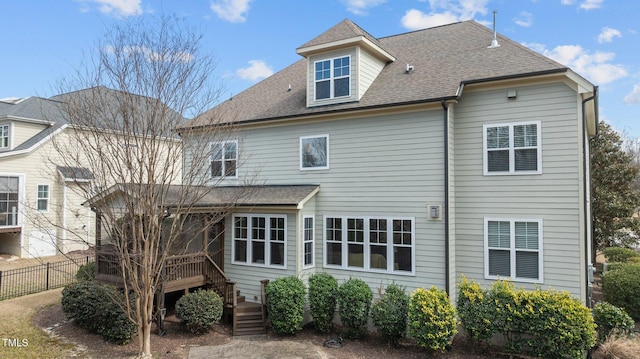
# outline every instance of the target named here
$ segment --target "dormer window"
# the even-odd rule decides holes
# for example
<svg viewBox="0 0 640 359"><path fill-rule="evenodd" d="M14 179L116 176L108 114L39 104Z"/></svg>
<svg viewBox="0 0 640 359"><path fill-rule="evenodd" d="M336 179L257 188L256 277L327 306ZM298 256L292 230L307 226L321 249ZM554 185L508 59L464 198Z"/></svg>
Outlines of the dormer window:
<svg viewBox="0 0 640 359"><path fill-rule="evenodd" d="M351 61L350 56L346 56L336 58L328 59L315 62L314 66L315 70L315 100L330 99L341 97L346 97L350 96L350 78L351 72L350 67Z"/></svg>
<svg viewBox="0 0 640 359"><path fill-rule="evenodd" d="M9 147L9 138L10 126L8 125L0 125L0 149L8 149Z"/></svg>

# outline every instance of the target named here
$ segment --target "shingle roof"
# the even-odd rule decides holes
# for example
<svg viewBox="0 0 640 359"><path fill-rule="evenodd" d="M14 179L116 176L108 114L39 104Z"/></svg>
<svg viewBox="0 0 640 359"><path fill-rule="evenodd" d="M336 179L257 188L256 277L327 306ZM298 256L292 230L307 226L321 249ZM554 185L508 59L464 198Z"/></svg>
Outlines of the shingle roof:
<svg viewBox="0 0 640 359"><path fill-rule="evenodd" d="M390 106L455 98L460 84L499 78L567 71L566 67L527 48L505 37L498 35L500 47L488 48L493 38L492 31L473 20L456 23L377 39L379 46L396 57L396 61L388 63L359 101L347 103L314 107L306 107L307 66L305 58L300 60L210 110L185 125L185 127L196 127L210 124L213 117L223 115L228 122L247 122L286 118L313 114ZM359 27L352 28L349 21L344 21L307 43L303 47L345 37L358 32ZM414 67L413 71L405 73L407 63Z"/></svg>
<svg viewBox="0 0 640 359"><path fill-rule="evenodd" d="M363 36L376 45L381 46L378 40L349 19L345 19L330 29L310 41L299 47L299 49L334 42L359 36Z"/></svg>
<svg viewBox="0 0 640 359"><path fill-rule="evenodd" d="M94 175L88 168L82 167L71 167L57 166L57 170L61 173L64 179L67 180L86 181L94 179Z"/></svg>

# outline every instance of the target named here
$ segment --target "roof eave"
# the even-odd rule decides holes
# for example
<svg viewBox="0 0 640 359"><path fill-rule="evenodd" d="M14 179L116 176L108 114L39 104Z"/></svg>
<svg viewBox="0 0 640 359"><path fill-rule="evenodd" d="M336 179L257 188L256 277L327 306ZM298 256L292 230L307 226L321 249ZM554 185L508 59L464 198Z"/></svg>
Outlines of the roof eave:
<svg viewBox="0 0 640 359"><path fill-rule="evenodd" d="M298 48L296 51L300 56L307 57L316 54L332 50L354 46L360 46L368 50L378 57L387 62L392 62L396 60L396 58L385 50L362 35L354 37L312 46Z"/></svg>

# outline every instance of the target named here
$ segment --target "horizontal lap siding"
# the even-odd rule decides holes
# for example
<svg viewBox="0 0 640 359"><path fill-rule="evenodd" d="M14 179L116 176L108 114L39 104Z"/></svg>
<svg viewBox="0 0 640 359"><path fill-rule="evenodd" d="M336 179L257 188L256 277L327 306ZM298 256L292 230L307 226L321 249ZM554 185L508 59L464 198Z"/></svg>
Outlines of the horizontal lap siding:
<svg viewBox="0 0 640 359"><path fill-rule="evenodd" d="M517 87L517 100L507 100L507 89L471 92L467 93L456 107L455 130L455 174L456 260L458 277L462 274L486 284L492 283L484 279L484 217L543 219L544 279L542 286L571 291L574 295L579 296L583 286L580 279L583 263L581 249L583 245L581 215L581 169L578 100L575 92L563 83ZM484 124L512 123L523 121L541 121L542 175L483 176L483 150L482 137Z"/></svg>
<svg viewBox="0 0 640 359"><path fill-rule="evenodd" d="M315 225L316 243L315 270L305 270L303 277L314 271L327 271L340 280L356 277L364 279L374 290L382 283L400 282L410 288L434 285L444 288L444 241L443 222L426 220L426 207L428 203L443 203L443 170L444 160L442 134L442 110L407 113L393 116L383 116L242 130L239 136L242 166L239 170L240 179L257 173L256 182L272 185L283 184L319 184L321 189L315 197ZM409 276L323 268L324 216L415 217L416 276ZM329 170L301 171L299 157L299 137L329 134ZM294 219L290 215L288 238L290 266L287 271L278 271L277 276L293 273L294 267L293 244L296 240L293 227ZM264 269L244 266L231 275L232 279L242 272L243 279L255 281L257 275L265 276ZM241 181L231 181L227 184L239 184Z"/></svg>

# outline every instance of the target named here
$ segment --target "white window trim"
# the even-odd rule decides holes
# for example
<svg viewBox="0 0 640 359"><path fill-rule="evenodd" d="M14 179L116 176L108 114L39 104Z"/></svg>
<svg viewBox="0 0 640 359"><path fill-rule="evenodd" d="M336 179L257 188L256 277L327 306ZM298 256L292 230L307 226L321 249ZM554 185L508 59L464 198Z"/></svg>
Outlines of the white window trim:
<svg viewBox="0 0 640 359"><path fill-rule="evenodd" d="M307 269L315 267L315 227L316 229L315 222L315 216L309 215L304 215L302 223L302 259L303 269ZM311 243L311 263L305 265L305 247L307 243ZM310 240L306 238L306 228L305 224L307 219L311 219L312 223L311 224L311 236Z"/></svg>
<svg viewBox="0 0 640 359"><path fill-rule="evenodd" d="M362 272L367 272L386 273L396 275L415 276L416 264L416 224L415 217L372 216L332 215L324 215L322 227L323 229L323 241L322 245L323 261L323 267L337 269ZM411 260L412 266L411 271L406 271L389 269L393 264L393 220L411 220ZM387 220L387 227L391 236L388 236L387 249L387 270L376 268L371 268L370 259L370 219L382 219ZM361 219L364 221L363 262L363 267L352 267L348 266L348 262L347 219ZM327 264L327 243L326 226L328 218L340 218L342 221L342 238L341 242L342 250L342 266ZM404 247L410 247L405 245L400 245Z"/></svg>
<svg viewBox="0 0 640 359"><path fill-rule="evenodd" d="M23 218L22 214L23 210L22 206L25 202L25 198L26 186L25 187L26 179L26 174L7 172L0 172L0 176L14 177L18 177L19 185L18 183L19 188L18 199L17 222L17 225L0 226L0 227L5 228L15 228L22 227L23 223Z"/></svg>
<svg viewBox="0 0 640 359"><path fill-rule="evenodd" d="M300 171L307 171L326 170L330 169L330 141L329 134L320 134L322 135L317 135L303 136L299 137L299 161ZM318 167L303 167L303 140L307 139L311 139L314 138L326 138L326 166Z"/></svg>
<svg viewBox="0 0 640 359"><path fill-rule="evenodd" d="M350 53L349 55L337 56L329 58L325 58L315 61L314 61L312 70L313 74L313 83L314 101L316 102L329 101L335 99L347 98L351 97L351 90L353 72L352 61ZM345 57L349 58L349 76L344 76L334 77L334 66L333 61L336 59L346 58ZM349 90L348 95L340 96L334 96L334 81L337 79L348 78L349 78ZM316 64L320 62L324 62L329 60L330 64L330 77L327 79L317 80L315 74ZM318 82L326 81L328 80L330 84L329 94L329 98L318 98L317 95L317 86L316 86Z"/></svg>
<svg viewBox="0 0 640 359"><path fill-rule="evenodd" d="M287 244L288 240L287 221L287 215L283 214L235 213L232 217L232 228L231 263L235 265L276 269L287 269ZM267 263L267 259L270 262L271 247L269 238L270 234L270 218L284 218L284 234L283 265L274 265ZM255 217L265 217L265 229L266 237L264 242L265 246L265 264L255 263L251 263L252 253L252 237L251 239L252 219ZM247 217L247 258L247 262L235 261L235 243L236 239L235 234L235 225L237 217Z"/></svg>
<svg viewBox="0 0 640 359"><path fill-rule="evenodd" d="M485 279L490 279L494 280L503 279L508 279L515 282L532 283L544 283L544 274L543 262L544 253L543 246L544 239L543 220L541 219L502 218L486 217L484 219L484 271ZM519 278L515 276L516 272L516 251L527 251L515 248L515 222L538 222L538 269L538 279L524 278ZM509 277L502 277L489 275L489 257L488 234L488 222L497 221L510 222L510 245L509 249L510 255L510 273L513 274ZM528 250L532 252L534 250Z"/></svg>
<svg viewBox="0 0 640 359"><path fill-rule="evenodd" d="M41 183L36 185L36 210L41 213L47 213L49 212L51 193L51 188L50 184L46 183ZM47 197L45 198L41 198L39 197L40 193L39 188L41 186L47 186ZM41 211L38 207L38 202L41 200L46 200L46 209L42 210Z"/></svg>
<svg viewBox="0 0 640 359"><path fill-rule="evenodd" d="M4 141L2 139L5 137L0 137L0 151L4 151L9 150L12 148L13 139L12 137L13 133L12 128L12 124L10 123L3 123L5 124L0 124L0 128L3 127L7 127L7 137L6 135L7 141L7 146L2 146L2 145Z"/></svg>
<svg viewBox="0 0 640 359"><path fill-rule="evenodd" d="M237 138L236 140L217 141L213 141L209 143L209 149L210 153L209 158L208 174L208 178L212 180L228 178L233 179L238 179L238 172L239 146ZM228 143L235 143L236 149L236 155L235 160L236 164L235 175L231 176L225 175L226 171L224 157L224 146ZM223 150L222 153L222 176L212 176L211 169L211 164L213 161L213 147L216 145L221 145Z"/></svg>
<svg viewBox="0 0 640 359"><path fill-rule="evenodd" d="M542 130L541 125L541 121L537 120L538 121L533 121L511 122L507 123L485 124L483 126L483 175L488 176L515 175L523 175L542 174L542 141L541 136ZM515 171L514 139L513 130L514 126L523 125L535 124L537 127L537 171ZM509 171L497 172L490 172L488 168L487 129L494 127L505 127L509 127Z"/></svg>

